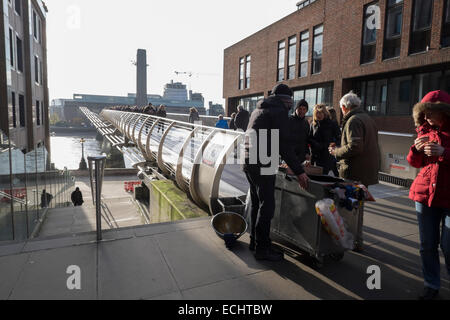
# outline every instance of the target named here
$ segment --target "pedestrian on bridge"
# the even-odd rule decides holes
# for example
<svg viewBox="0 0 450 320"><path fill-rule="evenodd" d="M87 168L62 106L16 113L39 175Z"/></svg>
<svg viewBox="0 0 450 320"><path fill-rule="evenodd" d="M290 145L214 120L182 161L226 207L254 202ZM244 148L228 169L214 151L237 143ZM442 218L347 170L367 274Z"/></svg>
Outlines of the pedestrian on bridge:
<svg viewBox="0 0 450 320"><path fill-rule="evenodd" d="M79 188L77 187L73 193L72 191L71 198L72 203L73 201L74 206L82 206L82 205L84 202L82 194Z"/></svg>
<svg viewBox="0 0 450 320"><path fill-rule="evenodd" d="M218 118L218 120L215 125L216 128L229 129L228 123L227 122L224 118L223 115L219 115Z"/></svg>
<svg viewBox="0 0 450 320"><path fill-rule="evenodd" d="M238 113L237 111L235 122L236 130L241 130L244 132L246 131L249 123L250 114L249 113L247 110L245 110L243 106L238 106Z"/></svg>
<svg viewBox="0 0 450 320"><path fill-rule="evenodd" d="M410 150L407 159L411 166L422 169L411 186L409 196L415 203L419 228L420 240L420 252L422 263L422 270L424 278L424 292L419 298L425 300L434 299L438 294L441 285L440 276L440 262L438 249L439 243L444 254L446 269L450 276L450 94L439 90L428 93L421 102L415 105L413 111L414 120L417 128L418 136Z"/></svg>
<svg viewBox="0 0 450 320"><path fill-rule="evenodd" d="M189 119L189 123L195 124L196 123L201 121L199 114L196 108L195 107L191 107L193 108L190 108Z"/></svg>
<svg viewBox="0 0 450 320"><path fill-rule="evenodd" d="M166 118L167 116L166 110L165 109L165 105L160 105L156 113L156 116L163 118ZM164 129L165 129L163 120L161 119L158 125L158 129L157 132L159 133L161 129L162 133L164 133Z"/></svg>

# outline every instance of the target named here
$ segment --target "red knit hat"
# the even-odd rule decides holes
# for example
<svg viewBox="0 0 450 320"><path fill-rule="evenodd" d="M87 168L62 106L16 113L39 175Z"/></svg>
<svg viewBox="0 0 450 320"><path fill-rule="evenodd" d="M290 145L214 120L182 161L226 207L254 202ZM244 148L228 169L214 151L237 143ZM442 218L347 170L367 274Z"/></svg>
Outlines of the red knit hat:
<svg viewBox="0 0 450 320"><path fill-rule="evenodd" d="M438 91L434 91L427 93L423 99L422 99L421 103L435 103L439 102L443 103L450 104L450 95L444 91L440 90L436 90Z"/></svg>

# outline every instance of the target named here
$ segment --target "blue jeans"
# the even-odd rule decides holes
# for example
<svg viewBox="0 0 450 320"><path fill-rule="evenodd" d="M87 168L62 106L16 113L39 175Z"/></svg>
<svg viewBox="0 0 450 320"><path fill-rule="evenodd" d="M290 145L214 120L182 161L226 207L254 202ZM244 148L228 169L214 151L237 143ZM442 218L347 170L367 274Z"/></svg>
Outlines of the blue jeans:
<svg viewBox="0 0 450 320"><path fill-rule="evenodd" d="M450 209L429 207L416 201L416 207L420 236L420 250L424 280L426 286L436 290L440 290L440 265L438 248L439 243L444 254L447 271L450 275ZM442 222L442 232L440 228Z"/></svg>

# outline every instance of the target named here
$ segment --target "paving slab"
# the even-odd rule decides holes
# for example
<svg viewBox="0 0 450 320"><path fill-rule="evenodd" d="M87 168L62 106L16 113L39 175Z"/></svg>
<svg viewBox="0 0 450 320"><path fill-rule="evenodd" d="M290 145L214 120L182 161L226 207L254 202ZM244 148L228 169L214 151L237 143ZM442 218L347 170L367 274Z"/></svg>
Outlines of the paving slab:
<svg viewBox="0 0 450 320"><path fill-rule="evenodd" d="M89 245L77 246L48 250L44 250L31 253L15 286L11 294L10 299L31 300L37 299L44 300L51 300L60 299L64 300L91 299L96 299L96 255L97 257L96 243ZM72 275L67 273L68 266L77 265L81 271L81 290L69 290L67 284L68 278Z"/></svg>
<svg viewBox="0 0 450 320"><path fill-rule="evenodd" d="M267 300L271 297L267 295L248 277L239 277L239 278L221 281L187 290L182 291L183 299L190 300L208 300L212 299L225 300Z"/></svg>
<svg viewBox="0 0 450 320"><path fill-rule="evenodd" d="M210 242L208 237L195 228L194 230L187 230L157 235L155 237L159 246L176 281L179 288L182 290L237 277L243 274L243 270L225 255L220 252L215 245Z"/></svg>
<svg viewBox="0 0 450 320"><path fill-rule="evenodd" d="M21 254L5 257L0 257L0 300L4 300L8 299L11 294L22 271L29 258L29 254Z"/></svg>
<svg viewBox="0 0 450 320"><path fill-rule="evenodd" d="M99 299L143 299L147 297L158 296L170 293L177 289L175 282L155 241L150 237L138 238L102 243L99 246Z"/></svg>

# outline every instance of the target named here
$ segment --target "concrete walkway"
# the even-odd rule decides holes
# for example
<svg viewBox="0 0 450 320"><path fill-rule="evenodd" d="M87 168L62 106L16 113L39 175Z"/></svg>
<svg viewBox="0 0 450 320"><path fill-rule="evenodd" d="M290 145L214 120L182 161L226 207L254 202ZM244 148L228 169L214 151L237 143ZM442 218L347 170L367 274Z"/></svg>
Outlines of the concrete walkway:
<svg viewBox="0 0 450 320"><path fill-rule="evenodd" d="M96 230L96 211L95 206L92 201L90 182L88 177L77 177L76 183L83 195L84 203L82 207L75 207L50 209L43 224L38 236L41 238L50 236L74 234ZM121 228L135 226L144 224L143 219L132 199L132 195L124 191L124 181L137 181L136 176L105 176L102 188L103 203L109 208L110 214L107 215L110 226L103 215L102 223L102 229Z"/></svg>
<svg viewBox="0 0 450 320"><path fill-rule="evenodd" d="M340 262L328 261L323 268L317 270L312 267L310 258L291 247L287 248L284 262L257 262L248 248L248 235L244 235L232 251L226 249L222 240L216 236L210 225L209 218L105 231L103 242L96 244L94 232L64 238L56 237L0 246L0 299L184 299L201 300L230 299L234 300L255 299L415 299L422 288L421 266L418 248L418 230L412 202L407 199L407 190L385 185L378 185L371 189L378 202L366 204L364 228L367 249L362 253L347 252ZM368 278L367 267L377 265L381 270L381 290L368 290L366 283ZM71 274L66 273L68 266L77 265L81 271L81 290L68 290L67 281ZM442 261L443 288L440 294L441 299L450 299L449 279Z"/></svg>

